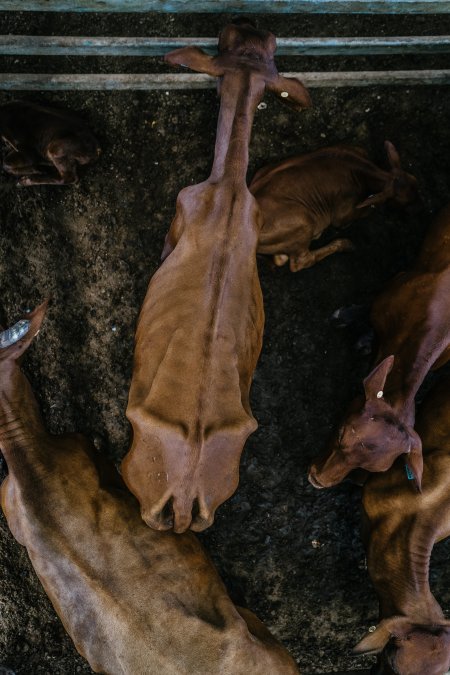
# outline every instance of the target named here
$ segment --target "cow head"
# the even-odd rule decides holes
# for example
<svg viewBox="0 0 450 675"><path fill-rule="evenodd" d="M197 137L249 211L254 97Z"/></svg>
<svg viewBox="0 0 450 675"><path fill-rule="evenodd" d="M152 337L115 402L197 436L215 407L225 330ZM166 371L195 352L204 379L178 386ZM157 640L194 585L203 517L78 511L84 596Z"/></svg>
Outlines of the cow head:
<svg viewBox="0 0 450 675"><path fill-rule="evenodd" d="M397 457L404 454L407 478L414 480L416 487L420 489L423 469L422 446L419 436L411 427L405 425L391 406L384 398L383 390L387 376L392 368L394 360L394 356L389 356L376 366L364 381L365 400L359 408L348 415L326 453L312 464L309 474L310 483L317 488L330 487L340 483L353 469L363 469L370 472L381 472L389 469Z"/></svg>
<svg viewBox="0 0 450 675"><path fill-rule="evenodd" d="M355 654L377 654L381 652L380 657L381 672L402 675L444 675L450 667L450 622L444 621L436 625L421 625L415 624L406 617L397 616L381 621L376 630L367 634L353 650Z"/></svg>
<svg viewBox="0 0 450 675"><path fill-rule="evenodd" d="M391 204L403 208L409 213L417 212L421 206L421 201L419 196L417 180L414 176L408 173L402 169L400 159L398 152L394 146L390 141L385 141L385 147L390 168L390 170L386 175L385 185L381 191L370 196L358 205L357 208L380 205L389 201Z"/></svg>
<svg viewBox="0 0 450 675"><path fill-rule="evenodd" d="M173 425L160 425L155 429L151 418L146 422L141 418L141 423L135 430L132 447L122 462L122 475L125 482L140 502L142 519L152 528L158 530L173 530L179 534L189 529L199 532L211 526L214 520L216 509L234 493L239 481L239 464L243 447L248 437L257 427L254 417L249 417L239 425L218 429L212 428L204 435L200 451L197 438L188 437ZM141 410L128 407L127 414L131 422L141 415Z"/></svg>
<svg viewBox="0 0 450 675"><path fill-rule="evenodd" d="M101 153L101 149L97 140L90 131L82 129L74 133L70 133L59 139L50 142L47 147L46 152L47 156L51 161L68 157L83 165L97 161Z"/></svg>
<svg viewBox="0 0 450 675"><path fill-rule="evenodd" d="M219 54L215 56L210 56L198 47L188 47L175 50L165 55L165 60L172 65L177 65L186 67L197 72L205 73L220 78L227 74L244 70L260 74L263 81L263 86L273 93L284 103L297 111L311 106L310 96L300 81L294 78L286 78L278 73L274 60L274 55L276 48L276 40L274 35L270 32L257 29L248 18L239 18L226 26L220 33L218 46Z"/></svg>

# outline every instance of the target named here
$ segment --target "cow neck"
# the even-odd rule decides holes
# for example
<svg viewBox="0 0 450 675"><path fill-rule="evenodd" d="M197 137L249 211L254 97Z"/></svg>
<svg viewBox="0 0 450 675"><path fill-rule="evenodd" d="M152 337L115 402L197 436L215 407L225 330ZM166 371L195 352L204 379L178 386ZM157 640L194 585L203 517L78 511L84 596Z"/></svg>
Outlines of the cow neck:
<svg viewBox="0 0 450 675"><path fill-rule="evenodd" d="M210 182L219 182L224 179L246 184L246 177L248 165L248 149L254 115L257 106L264 92L264 83L261 76L246 69L225 73L221 81L221 101L217 129L214 159L210 177Z"/></svg>
<svg viewBox="0 0 450 675"><path fill-rule="evenodd" d="M405 536L396 536L394 532L389 539L389 545L382 552L373 549L371 553L375 562L383 560L383 572L374 571L374 581L380 601L380 619L395 615L407 616L417 623L424 624L438 623L444 619L442 609L431 592L429 584L429 571L430 559L435 538L430 530L430 524L427 528L414 525L414 516L408 529L402 522L401 529ZM386 533L383 537L384 547L386 546Z"/></svg>
<svg viewBox="0 0 450 675"><path fill-rule="evenodd" d="M383 191L391 176L390 173L381 169L375 165L369 160L362 157L358 157L355 173L360 175L362 181L364 181L366 188L373 194Z"/></svg>
<svg viewBox="0 0 450 675"><path fill-rule="evenodd" d="M394 353L395 359L393 368L387 379L384 389L384 396L402 421L410 426L414 426L415 418L415 397L427 374L430 370L442 351L441 345L431 345L425 340L417 341L414 351L410 348L406 357L393 351L388 353Z"/></svg>

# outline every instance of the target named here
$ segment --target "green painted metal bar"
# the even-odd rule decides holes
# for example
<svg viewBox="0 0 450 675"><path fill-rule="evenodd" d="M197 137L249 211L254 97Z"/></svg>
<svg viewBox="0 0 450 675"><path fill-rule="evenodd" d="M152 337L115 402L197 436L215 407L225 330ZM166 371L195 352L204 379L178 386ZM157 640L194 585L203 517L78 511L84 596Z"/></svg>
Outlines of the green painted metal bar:
<svg viewBox="0 0 450 675"><path fill-rule="evenodd" d="M217 38L149 37L85 37L2 35L0 39L0 55L44 55L61 56L65 55L124 56L160 56L174 49L191 45L198 46L213 54L217 52ZM450 53L450 36L407 36L405 37L380 37L358 38L351 37L333 38L303 38L297 37L277 39L277 55L337 56L344 55L373 55L443 53Z"/></svg>
<svg viewBox="0 0 450 675"><path fill-rule="evenodd" d="M0 0L0 10L12 11L103 12L169 12L176 13L217 12L250 13L321 13L396 14L450 13L450 2L446 0L27 0Z"/></svg>
<svg viewBox="0 0 450 675"><path fill-rule="evenodd" d="M204 74L97 74L39 74L1 73L0 78L0 90L38 90L42 91L59 90L112 90L116 91L127 90L190 90L212 88L216 86L216 79ZM418 71L371 71L284 73L287 77L298 77L307 87L343 87L393 85L450 85L450 70L422 70Z"/></svg>

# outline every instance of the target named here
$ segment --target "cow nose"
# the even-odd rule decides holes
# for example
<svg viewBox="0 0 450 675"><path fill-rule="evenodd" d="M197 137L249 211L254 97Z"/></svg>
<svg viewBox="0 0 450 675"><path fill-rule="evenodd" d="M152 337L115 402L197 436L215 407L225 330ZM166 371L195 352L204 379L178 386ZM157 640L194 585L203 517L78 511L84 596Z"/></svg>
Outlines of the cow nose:
<svg viewBox="0 0 450 675"><path fill-rule="evenodd" d="M172 529L174 525L173 496L170 496L164 501L154 505L153 507L141 508L141 517L147 525L153 529L160 531L166 531Z"/></svg>
<svg viewBox="0 0 450 675"><path fill-rule="evenodd" d="M324 486L318 481L315 468L311 467L309 471L308 477L308 481L317 489L324 489Z"/></svg>
<svg viewBox="0 0 450 675"><path fill-rule="evenodd" d="M158 531L166 531L172 529L173 525L173 515L167 514L165 513L165 509L162 509L158 511L150 511L146 510L141 512L141 516L145 523L151 528Z"/></svg>
<svg viewBox="0 0 450 675"><path fill-rule="evenodd" d="M166 531L172 529L175 533L180 534L186 532L189 528L196 532L200 532L211 526L214 521L215 510L208 508L203 500L188 498L170 497L161 508L161 502L156 508L142 510L141 515L146 524L153 529L160 531Z"/></svg>
<svg viewBox="0 0 450 675"><path fill-rule="evenodd" d="M201 532L211 526L214 521L214 510L208 507L203 499L197 497L192 500L174 500L174 531L177 533L185 532L189 527L192 531Z"/></svg>
<svg viewBox="0 0 450 675"><path fill-rule="evenodd" d="M205 530L213 524L214 520L214 513L211 512L209 513L195 515L193 519L191 525L191 530L196 532L200 532Z"/></svg>
<svg viewBox="0 0 450 675"><path fill-rule="evenodd" d="M173 529L175 533L182 533L189 529L192 519L192 512L193 504L192 499L181 499L172 497L167 500L163 506L159 505L153 509L145 509L141 514L144 521L153 529L160 531L165 531Z"/></svg>

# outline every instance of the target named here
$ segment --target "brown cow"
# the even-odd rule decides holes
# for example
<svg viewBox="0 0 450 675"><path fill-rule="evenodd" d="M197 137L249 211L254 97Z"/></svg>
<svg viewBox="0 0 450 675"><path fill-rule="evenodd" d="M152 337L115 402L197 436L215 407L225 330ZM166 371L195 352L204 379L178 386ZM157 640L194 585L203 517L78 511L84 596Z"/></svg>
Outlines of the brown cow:
<svg viewBox="0 0 450 675"><path fill-rule="evenodd" d="M263 215L263 224L258 243L258 253L273 255L275 264L281 266L289 260L291 271L295 272L311 266L333 253L352 249L354 245L347 239L338 239L320 248L311 251L309 247L312 241L319 238L329 226L343 228L368 214L371 206L387 203L414 209L419 203L416 179L401 168L399 155L392 143L386 140L385 145L390 166L389 172L382 170L369 160L364 150L356 147L338 146L324 148L308 154L290 158L263 168L257 172L249 188L256 199Z"/></svg>
<svg viewBox="0 0 450 675"><path fill-rule="evenodd" d="M39 329L45 312L45 303L0 336L0 447L10 471L1 488L2 507L13 535L27 550L34 569L77 649L94 671L114 675L249 675L295 675L298 671L291 657L252 613L234 606L213 566L194 535L154 532L141 520L138 502L128 491L112 464L96 453L92 445L80 435L51 436L44 428L32 390L17 361Z"/></svg>
<svg viewBox="0 0 450 675"><path fill-rule="evenodd" d="M0 106L0 136L10 149L3 159L3 169L9 173L21 177L17 184L21 186L27 186L47 184L52 185L65 185L78 181L77 164L84 165L95 161L101 152L97 141L84 122L71 112L20 101L16 101Z"/></svg>
<svg viewBox="0 0 450 675"><path fill-rule="evenodd" d="M211 57L194 47L184 48L167 55L167 61L220 77L220 109L213 166L210 177L203 183L183 189L178 196L176 214L167 237L163 263L151 280L139 319L136 337L135 360L127 413L133 428L133 444L122 465L125 482L140 501L143 519L152 527L182 532L189 528L200 531L212 524L216 508L236 490L239 477L239 460L246 439L257 426L249 405L249 389L261 346L264 315L256 261L256 249L261 222L258 206L247 187L248 146L255 110L267 87L298 110L309 105L309 97L300 82L279 76L272 58L277 44L272 33L257 30L245 21L227 26L219 37L219 56Z"/></svg>
<svg viewBox="0 0 450 675"><path fill-rule="evenodd" d="M387 470L398 456L403 455L408 469L408 475L420 489L422 470L422 447L420 438L414 429L415 415L415 396L427 373L446 363L450 356L450 249L450 204L440 212L426 237L421 252L412 270L396 277L375 301L371 317L380 345L375 367L364 381L365 397L356 399L327 452L312 465L309 477L315 487L329 487L342 481L352 469L359 468L374 472Z"/></svg>
<svg viewBox="0 0 450 675"><path fill-rule="evenodd" d="M429 570L430 558L434 544L450 535L450 379L446 378L438 384L428 396L420 411L417 422L417 429L423 441L424 455L423 491L421 495L410 490L404 479L404 463L398 460L388 472L371 476L364 487L363 498L363 535L365 539L369 573L379 598L381 622L376 631L368 634L355 649L357 653L374 653L382 651L376 673L382 675L394 672L400 675L443 675L450 667L450 622L445 620L442 610L431 592L429 584Z"/></svg>

